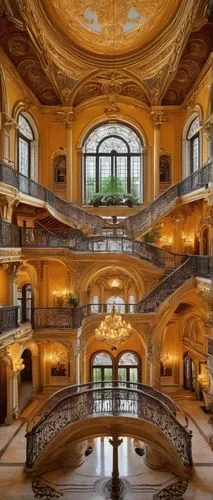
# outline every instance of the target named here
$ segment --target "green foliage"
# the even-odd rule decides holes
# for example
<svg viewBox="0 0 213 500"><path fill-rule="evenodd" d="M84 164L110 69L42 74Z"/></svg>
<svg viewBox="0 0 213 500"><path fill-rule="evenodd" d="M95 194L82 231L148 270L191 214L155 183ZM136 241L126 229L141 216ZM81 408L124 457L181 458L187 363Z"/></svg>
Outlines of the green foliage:
<svg viewBox="0 0 213 500"><path fill-rule="evenodd" d="M90 200L89 203L89 205L91 205L95 207L97 207L101 205L103 205L103 201L104 195L100 193L96 193L98 194L93 195Z"/></svg>
<svg viewBox="0 0 213 500"><path fill-rule="evenodd" d="M68 295L67 298L67 302L70 307L77 307L78 305L78 300L77 296L72 293Z"/></svg>
<svg viewBox="0 0 213 500"><path fill-rule="evenodd" d="M143 241L144 241L148 243L154 243L158 242L161 236L161 231L159 226L157 226L150 231L144 235Z"/></svg>
<svg viewBox="0 0 213 500"><path fill-rule="evenodd" d="M122 179L116 176L110 176L102 180L101 193L104 194L124 194L124 183Z"/></svg>

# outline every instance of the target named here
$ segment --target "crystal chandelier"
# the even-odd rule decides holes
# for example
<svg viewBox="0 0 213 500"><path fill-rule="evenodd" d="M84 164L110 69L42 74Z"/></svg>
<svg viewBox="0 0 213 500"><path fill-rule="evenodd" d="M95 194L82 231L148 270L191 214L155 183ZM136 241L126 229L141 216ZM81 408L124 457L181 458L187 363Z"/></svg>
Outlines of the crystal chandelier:
<svg viewBox="0 0 213 500"><path fill-rule="evenodd" d="M100 323L99 327L95 329L95 336L97 341L106 343L112 347L115 348L116 345L119 345L128 340L132 332L132 328L129 322L128 325L125 320L123 320L121 316L116 313L115 307L113 307L111 314L105 316L104 320Z"/></svg>

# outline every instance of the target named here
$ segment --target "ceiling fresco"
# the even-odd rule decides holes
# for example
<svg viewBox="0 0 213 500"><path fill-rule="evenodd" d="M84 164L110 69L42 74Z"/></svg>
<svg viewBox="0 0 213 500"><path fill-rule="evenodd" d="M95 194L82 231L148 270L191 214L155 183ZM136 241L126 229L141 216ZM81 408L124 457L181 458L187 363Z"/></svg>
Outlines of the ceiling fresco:
<svg viewBox="0 0 213 500"><path fill-rule="evenodd" d="M165 105L178 106L182 104L195 84L213 49L213 22L211 13L207 8L208 0L0 0L0 48L12 62L22 79L43 106L54 106L77 107L98 98L105 102L112 113L117 112L119 99L129 98L133 104L148 107Z"/></svg>
<svg viewBox="0 0 213 500"><path fill-rule="evenodd" d="M131 51L149 42L169 21L176 11L182 0L88 0L87 0L40 0L49 20L68 38L77 45L92 52L103 54L121 54Z"/></svg>

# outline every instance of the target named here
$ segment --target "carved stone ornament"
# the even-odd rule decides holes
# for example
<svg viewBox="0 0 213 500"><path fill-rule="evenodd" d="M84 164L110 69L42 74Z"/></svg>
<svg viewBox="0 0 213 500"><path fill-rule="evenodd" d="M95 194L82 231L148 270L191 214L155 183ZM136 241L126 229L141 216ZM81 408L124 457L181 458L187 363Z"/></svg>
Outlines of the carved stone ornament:
<svg viewBox="0 0 213 500"><path fill-rule="evenodd" d="M178 498L182 498L183 494L184 494L188 486L188 481L184 480L180 480L175 482L174 482L165 487L156 494L153 496L153 500L166 499L170 500Z"/></svg>
<svg viewBox="0 0 213 500"><path fill-rule="evenodd" d="M32 487L34 494L34 498L42 498L46 500L46 499L53 498L59 498L63 496L63 493L59 491L54 487L53 486L48 484L44 481L40 479L36 479L32 481Z"/></svg>

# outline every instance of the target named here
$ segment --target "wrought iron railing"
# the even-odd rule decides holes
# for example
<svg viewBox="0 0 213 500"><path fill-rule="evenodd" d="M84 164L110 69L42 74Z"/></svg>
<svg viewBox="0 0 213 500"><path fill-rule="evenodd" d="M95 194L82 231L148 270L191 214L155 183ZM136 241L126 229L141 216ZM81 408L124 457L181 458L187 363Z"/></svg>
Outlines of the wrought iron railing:
<svg viewBox="0 0 213 500"><path fill-rule="evenodd" d="M105 381L103 382L89 382L84 384L78 385L74 385L65 387L57 391L49 397L47 401L45 401L43 405L33 416L29 422L27 426L27 432L30 432L35 425L39 421L43 421L53 410L58 404L58 403L71 394L88 390L89 389L98 389L104 387L119 387L123 388L125 387L142 391L147 394L153 396L164 404L174 415L182 418L184 422L184 427L187 428L189 423L187 416L178 404L167 395L156 389L146 384L129 382L113 381Z"/></svg>
<svg viewBox="0 0 213 500"><path fill-rule="evenodd" d="M181 286L185 281L195 276L200 276L208 278L210 277L210 258L207 256L189 256L185 262L157 284L136 306L135 312L152 312L158 309L165 299Z"/></svg>
<svg viewBox="0 0 213 500"><path fill-rule="evenodd" d="M0 334L17 328L18 326L18 306L0 306Z"/></svg>
<svg viewBox="0 0 213 500"><path fill-rule="evenodd" d="M134 215L124 219L123 226L127 232L130 231L134 233L138 231L145 232L161 217L167 213L175 206L176 202L179 197L206 186L208 186L208 182L213 182L213 165L211 161L199 170L193 173L178 183L173 185L150 203L143 209Z"/></svg>
<svg viewBox="0 0 213 500"><path fill-rule="evenodd" d="M120 387L102 387L98 389L88 389L84 391L75 392L68 395L63 399L41 420L26 434L27 442L27 455L26 466L31 469L47 446L56 435L60 431L70 425L74 422L82 420L92 416L130 416L139 418L155 425L173 445L182 460L184 465L193 466L191 450L191 432L187 431L179 422L174 415L164 403L153 396L140 390Z"/></svg>
<svg viewBox="0 0 213 500"><path fill-rule="evenodd" d="M0 182L2 182L16 188L20 192L39 199L47 203L51 208L67 217L71 218L83 227L87 226L96 232L100 232L102 227L104 226L104 220L98 216L89 214L84 210L75 204L64 200L48 189L23 175L6 163L0 162Z"/></svg>
<svg viewBox="0 0 213 500"><path fill-rule="evenodd" d="M152 262L154 265L168 269L174 269L182 263L186 259L186 255L182 254L176 254L145 242L138 241L122 236L96 236L85 238L80 232L69 229L65 231L54 232L43 228L22 228L4 221L0 220L0 246L5 247L38 248L68 248L75 252L104 253L119 253L133 255L139 258Z"/></svg>
<svg viewBox="0 0 213 500"><path fill-rule="evenodd" d="M131 234L139 230L146 232L157 219L169 212L171 208L175 206L177 198L205 186L210 182L213 182L213 167L212 163L208 163L199 170L178 183L173 185L166 191L159 196L136 214L125 219L121 225L127 234ZM6 163L0 162L0 182L8 184L14 187L21 193L26 194L44 201L52 208L58 212L78 222L83 226L87 226L93 229L94 234L100 233L105 224L104 219L95 215L88 214L86 211L73 203L68 202L59 197L53 192L19 173L13 168Z"/></svg>
<svg viewBox="0 0 213 500"><path fill-rule="evenodd" d="M185 262L157 284L138 304L114 304L116 309L120 314L143 313L155 312L168 296L170 295L188 280L194 276L201 276L206 278L210 278L210 258L207 256L189 256ZM98 304L89 304L77 307L71 309L67 308L34 308L34 328L50 327L53 328L68 328L72 329L79 328L82 324L83 320L92 314L110 313L112 309L112 304Z"/></svg>

